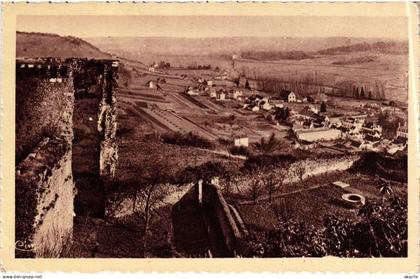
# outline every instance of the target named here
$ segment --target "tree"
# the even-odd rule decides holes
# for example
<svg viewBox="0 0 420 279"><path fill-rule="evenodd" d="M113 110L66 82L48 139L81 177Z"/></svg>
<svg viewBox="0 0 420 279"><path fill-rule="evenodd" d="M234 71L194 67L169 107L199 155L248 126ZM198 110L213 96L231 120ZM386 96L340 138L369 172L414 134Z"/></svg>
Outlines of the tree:
<svg viewBox="0 0 420 279"><path fill-rule="evenodd" d="M323 113L327 111L327 107L325 103L326 102L322 102L320 106L320 112L324 112Z"/></svg>
<svg viewBox="0 0 420 279"><path fill-rule="evenodd" d="M148 237L150 229L150 223L152 216L152 211L155 206L162 202L167 193L167 183L172 180L173 174L173 166L171 166L171 161L160 154L158 154L142 162L138 177L139 181L136 188L134 189L133 206L133 212L139 211L143 215L144 225L143 252L145 257L147 255L148 245ZM136 203L140 199L140 206Z"/></svg>
<svg viewBox="0 0 420 279"><path fill-rule="evenodd" d="M249 81L247 79L245 83L245 88L248 89L250 89Z"/></svg>
<svg viewBox="0 0 420 279"><path fill-rule="evenodd" d="M286 107L285 110L285 119L289 119L288 118L290 114L290 110L289 107Z"/></svg>
<svg viewBox="0 0 420 279"><path fill-rule="evenodd" d="M361 98L365 98L365 94L363 86L361 87L360 96Z"/></svg>
<svg viewBox="0 0 420 279"><path fill-rule="evenodd" d="M272 196L274 192L282 186L286 177L287 173L285 170L281 169L284 166L275 165L277 166L267 166L263 167L261 171L262 173L261 179L262 185L267 191L269 196L269 201L271 204L272 200Z"/></svg>
<svg viewBox="0 0 420 279"><path fill-rule="evenodd" d="M293 169L293 174L294 172L295 176L299 178L300 182L304 181L303 180L303 178L306 172L306 169L304 165L300 163L298 163L298 165L297 163Z"/></svg>
<svg viewBox="0 0 420 279"><path fill-rule="evenodd" d="M276 138L274 133L272 133L267 141L266 139L262 137L260 141L255 144L256 148L261 152L265 154L268 153L272 153L272 152L280 147L280 141Z"/></svg>
<svg viewBox="0 0 420 279"><path fill-rule="evenodd" d="M153 213L158 207L162 205L164 197L168 194L168 185L173 179L177 161L171 160L158 153L148 156L135 164L139 171L135 177L122 181L117 180L107 188L110 198L107 215L111 217L117 215L120 209L120 205L127 201L131 202L131 207L132 217L139 220L135 224L143 234L143 250L143 256L147 257L149 248L148 245L150 233L152 226Z"/></svg>
<svg viewBox="0 0 420 279"><path fill-rule="evenodd" d="M223 191L224 196L228 198L230 198L231 195L233 191L235 191L239 192L238 184L239 180L239 173L235 170L225 170L223 174L220 174L220 181Z"/></svg>
<svg viewBox="0 0 420 279"><path fill-rule="evenodd" d="M175 183L180 184L195 182L201 179L205 182L211 182L212 178L225 175L227 171L225 167L219 162L206 161L207 162L198 166L191 167L191 165L183 170L177 175Z"/></svg>
<svg viewBox="0 0 420 279"><path fill-rule="evenodd" d="M262 173L256 169L253 171L251 170L248 175L250 179L249 180L249 193L250 197L254 203L255 205L257 202L257 200L261 192L261 180L263 173Z"/></svg>
<svg viewBox="0 0 420 279"><path fill-rule="evenodd" d="M359 98L358 97L358 91L357 87L353 85L352 94L353 92L353 97Z"/></svg>
<svg viewBox="0 0 420 279"><path fill-rule="evenodd" d="M379 178L378 187L380 194L383 196L383 200L386 195L390 195L389 196L393 194L393 190L391 186L390 181L386 180L382 178Z"/></svg>

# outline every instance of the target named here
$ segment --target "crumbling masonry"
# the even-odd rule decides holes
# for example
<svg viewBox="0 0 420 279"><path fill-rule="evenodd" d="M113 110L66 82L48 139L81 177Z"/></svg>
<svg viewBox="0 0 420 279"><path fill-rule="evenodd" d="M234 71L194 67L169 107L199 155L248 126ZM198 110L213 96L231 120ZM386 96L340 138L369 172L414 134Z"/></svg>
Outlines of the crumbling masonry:
<svg viewBox="0 0 420 279"><path fill-rule="evenodd" d="M16 176L15 180L16 246L15 257L59 257L63 247L71 242L74 214L102 217L104 213L104 188L108 180L114 176L117 160L117 148L115 139L116 127L116 96L118 62L110 60L60 59L45 58L16 60Z"/></svg>

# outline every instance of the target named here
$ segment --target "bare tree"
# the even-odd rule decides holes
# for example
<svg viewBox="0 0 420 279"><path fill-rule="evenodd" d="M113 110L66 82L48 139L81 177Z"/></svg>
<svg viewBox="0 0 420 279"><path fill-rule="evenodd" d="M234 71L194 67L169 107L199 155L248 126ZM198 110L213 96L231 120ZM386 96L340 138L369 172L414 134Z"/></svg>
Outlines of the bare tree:
<svg viewBox="0 0 420 279"><path fill-rule="evenodd" d="M160 204L162 204L164 198L167 194L168 184L173 175L173 166L171 166L170 161L165 158L161 155L156 154L155 156L151 156L140 164L139 168L138 181L137 185L134 185L132 200L133 198L133 213L141 215L144 222L143 251L145 257L147 255L148 245L148 238L153 210Z"/></svg>
<svg viewBox="0 0 420 279"><path fill-rule="evenodd" d="M255 204L261 192L261 181L263 175L265 175L261 172L258 172L256 170L254 175L251 174L251 177L249 186L249 191L251 198L252 199Z"/></svg>
<svg viewBox="0 0 420 279"><path fill-rule="evenodd" d="M303 178L306 172L306 169L304 165L302 164L296 164L293 170L294 173L299 179L301 183L303 180Z"/></svg>
<svg viewBox="0 0 420 279"><path fill-rule="evenodd" d="M264 167L262 171L264 173L261 177L261 181L263 185L263 187L267 190L269 197L269 201L271 204L272 200L272 196L275 191L280 188L281 188L287 175L286 171L282 169L282 166L270 166L268 167Z"/></svg>

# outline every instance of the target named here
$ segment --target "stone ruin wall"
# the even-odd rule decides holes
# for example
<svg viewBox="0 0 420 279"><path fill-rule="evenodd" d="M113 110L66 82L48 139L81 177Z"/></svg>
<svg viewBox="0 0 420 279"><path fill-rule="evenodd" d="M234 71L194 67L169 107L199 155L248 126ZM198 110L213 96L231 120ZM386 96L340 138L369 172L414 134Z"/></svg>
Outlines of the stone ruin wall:
<svg viewBox="0 0 420 279"><path fill-rule="evenodd" d="M75 191L71 168L71 142L73 138L72 124L74 100L73 81L68 66L57 62L44 63L17 61L16 76L16 175L15 179L16 199L16 257L58 256L63 243L71 237L73 220L73 200Z"/></svg>
<svg viewBox="0 0 420 279"><path fill-rule="evenodd" d="M218 186L206 183L202 183L201 190L198 182L176 203L172 207L171 213L175 247L177 251L185 256L190 257L202 256L206 254L207 249L213 249L210 238L216 238L220 239L225 247L226 251L218 251L212 256L219 257L234 256L241 253L244 246L244 238L249 235L242 218L236 210L226 202ZM209 230L206 226L206 223L215 224L220 227L220 231ZM218 232L221 235L214 235L209 238L206 237ZM206 213L210 215L205 217Z"/></svg>
<svg viewBox="0 0 420 279"><path fill-rule="evenodd" d="M104 189L107 178L114 176L117 159L117 149L115 137L116 131L116 102L115 91L117 87L117 79L116 62L105 60L85 60L74 65L75 70L74 77L75 103L73 121L74 127L73 154L73 171L78 191L75 202L77 215L87 215L97 217L103 217L105 210L105 196Z"/></svg>
<svg viewBox="0 0 420 279"><path fill-rule="evenodd" d="M68 66L58 63L42 63L17 61L16 76L16 129L16 161L18 162L24 159L36 146L44 137L53 136L60 136L71 142L73 137L72 120L74 101L73 80Z"/></svg>
<svg viewBox="0 0 420 279"><path fill-rule="evenodd" d="M101 185L92 184L91 195L101 196L104 191L103 181L114 174L117 157L117 149L115 141L116 123L115 104L116 72L117 62L107 60L63 59L27 59L16 61L16 174L15 180L16 222L16 257L59 257L65 245L71 243L73 220L78 205L73 200L80 187L86 186L79 178L84 175L92 176ZM95 92L95 98L91 98L90 102L83 102L86 98L80 96L83 90ZM86 75L90 71L92 79L87 83L80 82ZM86 129L88 133L80 135L80 129ZM83 170L82 165L89 166L87 171ZM93 160L90 165L84 158ZM88 156L92 149L95 156ZM84 135L91 140L83 141Z"/></svg>

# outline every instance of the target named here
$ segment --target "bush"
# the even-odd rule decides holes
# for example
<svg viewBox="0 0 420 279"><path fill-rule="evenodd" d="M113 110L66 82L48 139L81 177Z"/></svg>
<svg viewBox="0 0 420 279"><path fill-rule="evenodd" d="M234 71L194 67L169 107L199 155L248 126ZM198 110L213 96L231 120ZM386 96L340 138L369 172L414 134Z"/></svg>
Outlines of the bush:
<svg viewBox="0 0 420 279"><path fill-rule="evenodd" d="M248 158L245 162L242 168L242 171L246 171L270 166L282 165L288 163L290 164L296 161L295 157L291 155L279 154L270 155L266 154L262 154L264 155L253 155Z"/></svg>
<svg viewBox="0 0 420 279"><path fill-rule="evenodd" d="M233 155L238 155L249 156L249 151L247 147L243 146L234 146L230 148L230 153Z"/></svg>
<svg viewBox="0 0 420 279"><path fill-rule="evenodd" d="M324 228L317 228L292 220L279 223L275 229L252 235L246 240L247 244L242 254L246 257L320 257L329 255L341 257L407 257L407 206L406 202L394 197L389 204L368 203L359 209L360 221L352 221L338 218L334 216L327 216L324 220Z"/></svg>
<svg viewBox="0 0 420 279"><path fill-rule="evenodd" d="M197 135L190 132L186 134L182 134L178 132L174 132L176 133L169 133L162 135L163 142L168 144L172 144L184 146L190 146L202 148L207 149L212 149L214 148L214 144L210 141Z"/></svg>
<svg viewBox="0 0 420 279"><path fill-rule="evenodd" d="M224 165L219 162L215 162L209 161L205 163L198 166L193 166L195 167L190 166L179 172L176 176L174 180L174 184L181 184L194 182L202 178L205 181L210 181L214 177L224 175L227 171Z"/></svg>
<svg viewBox="0 0 420 279"><path fill-rule="evenodd" d="M221 144L226 146L227 145L232 145L233 143L234 142L230 139L224 138L218 138L217 141Z"/></svg>

